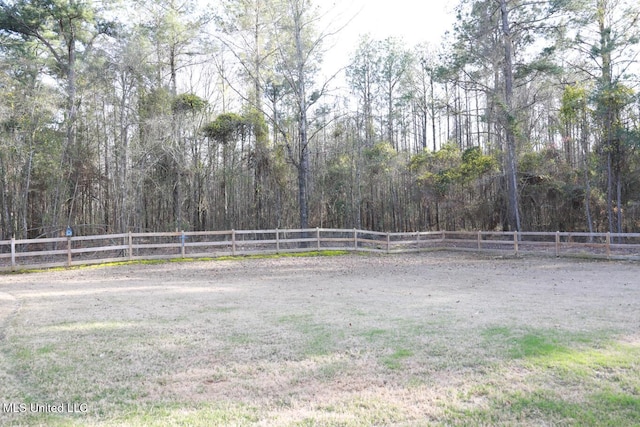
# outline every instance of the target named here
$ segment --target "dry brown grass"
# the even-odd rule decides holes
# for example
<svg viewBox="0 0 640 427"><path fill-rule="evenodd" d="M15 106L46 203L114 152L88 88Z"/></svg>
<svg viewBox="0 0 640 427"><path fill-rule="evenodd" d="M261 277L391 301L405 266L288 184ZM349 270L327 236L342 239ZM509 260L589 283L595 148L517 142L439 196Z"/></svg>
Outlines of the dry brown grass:
<svg viewBox="0 0 640 427"><path fill-rule="evenodd" d="M547 259L493 259L441 252L409 255L259 259L110 267L0 277L0 403L85 403L87 411L73 414L0 413L0 424L159 425L343 425L506 424L624 424L640 412L640 297L639 264Z"/></svg>

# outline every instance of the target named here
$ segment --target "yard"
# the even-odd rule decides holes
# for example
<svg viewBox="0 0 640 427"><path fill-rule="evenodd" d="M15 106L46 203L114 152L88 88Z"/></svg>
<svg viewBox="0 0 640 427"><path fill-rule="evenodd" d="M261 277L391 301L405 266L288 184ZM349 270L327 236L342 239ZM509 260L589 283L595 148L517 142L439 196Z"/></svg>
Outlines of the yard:
<svg viewBox="0 0 640 427"><path fill-rule="evenodd" d="M95 425L99 426L196 425L495 425L633 425L640 421L640 267L639 263L547 258L500 258L445 252L415 254L290 257L121 265L0 276L0 425Z"/></svg>

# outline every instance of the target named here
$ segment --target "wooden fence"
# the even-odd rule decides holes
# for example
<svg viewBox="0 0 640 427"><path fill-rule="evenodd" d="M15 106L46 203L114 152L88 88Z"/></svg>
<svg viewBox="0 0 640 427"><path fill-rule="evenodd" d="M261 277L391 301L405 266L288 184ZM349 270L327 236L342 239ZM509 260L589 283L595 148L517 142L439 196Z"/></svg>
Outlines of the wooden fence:
<svg viewBox="0 0 640 427"><path fill-rule="evenodd" d="M614 234L610 233L528 232L452 232L448 231L430 232L388 233L353 229L314 229L231 230L227 231L138 233L129 233L102 235L0 241L0 271L67 266L134 260L213 257L255 254L266 254L318 250L338 250L392 253L432 250L454 250L484 252L509 255L538 254L553 256L579 256L599 258L640 260L640 233Z"/></svg>

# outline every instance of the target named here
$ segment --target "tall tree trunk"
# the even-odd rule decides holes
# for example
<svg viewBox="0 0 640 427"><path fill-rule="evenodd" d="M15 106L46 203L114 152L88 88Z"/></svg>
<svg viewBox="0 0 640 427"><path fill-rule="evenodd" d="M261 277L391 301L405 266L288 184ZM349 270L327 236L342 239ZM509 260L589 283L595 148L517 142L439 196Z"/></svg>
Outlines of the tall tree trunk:
<svg viewBox="0 0 640 427"><path fill-rule="evenodd" d="M588 125L586 113L583 113L581 120L581 144L583 152L583 163L585 187L585 211L588 229L590 234L590 242L593 239L591 235L593 232L593 222L591 212L590 200L591 196L591 188L589 176L588 153L588 138L587 133Z"/></svg>
<svg viewBox="0 0 640 427"><path fill-rule="evenodd" d="M600 102L605 104L600 106L603 110L603 141L604 149L606 153L607 171L607 212L609 228L609 232L615 232L614 222L613 203L613 183L614 177L612 153L614 141L614 128L616 115L612 105L608 102L606 93L612 89L612 69L611 71L612 59L611 54L612 44L610 30L606 21L606 13L608 9L608 0L598 0L596 5L597 13L598 28L600 39L601 81L600 83L604 98Z"/></svg>
<svg viewBox="0 0 640 427"><path fill-rule="evenodd" d="M513 108L513 59L511 35L507 4L507 0L499 0L502 20L502 35L504 46L504 85L505 93L504 120L506 143L507 180L508 196L508 204L509 220L511 228L516 231L520 231L521 228L520 221L517 179L516 145L515 138L515 120Z"/></svg>
<svg viewBox="0 0 640 427"><path fill-rule="evenodd" d="M622 214L623 216L622 201L622 189L621 170L621 166L619 165L620 161L618 160L616 168L616 188L617 220L617 233L623 233L623 219Z"/></svg>
<svg viewBox="0 0 640 427"><path fill-rule="evenodd" d="M70 158L71 169L70 174L73 178L72 182L74 189L70 204L68 211L67 225L71 224L73 220L73 210L79 178L79 173L78 168L83 159L79 158L81 151L76 138L76 121L77 117L76 96L77 91L76 80L76 56L75 41L73 38L69 41L68 50L69 55L68 58L68 110L67 135L67 142L68 146L72 151L72 156L77 158Z"/></svg>
<svg viewBox="0 0 640 427"><path fill-rule="evenodd" d="M13 236L15 232L13 229L10 212L8 192L8 184L6 178L7 172L3 154L0 150L0 174L1 192L2 212L0 216L3 219L0 223L1 234L0 235L0 239L5 240Z"/></svg>
<svg viewBox="0 0 640 427"><path fill-rule="evenodd" d="M298 188L299 210L300 226L302 229L309 228L308 220L309 214L307 190L309 171L308 129L307 104L304 48L303 43L303 38L302 5L295 1L294 10L294 31L296 54L296 74L297 80L295 89L298 106L298 134L299 141Z"/></svg>
<svg viewBox="0 0 640 427"><path fill-rule="evenodd" d="M29 197L29 193L31 182L31 178L33 162L34 149L30 147L28 162L25 174L26 174L24 188L24 193L22 202L23 204L22 208L23 212L22 217L22 231L23 229L22 237L26 239L30 236L28 236L28 215Z"/></svg>
<svg viewBox="0 0 640 427"><path fill-rule="evenodd" d="M436 139L436 123L435 104L434 91L434 87L433 70L430 74L430 96L431 120L433 144L433 152L437 152Z"/></svg>
<svg viewBox="0 0 640 427"><path fill-rule="evenodd" d="M607 213L609 229L609 232L613 233L615 230L614 225L613 202L613 181L612 158L611 153L607 149Z"/></svg>
<svg viewBox="0 0 640 427"><path fill-rule="evenodd" d="M78 178L75 169L78 165L78 159L74 157L79 155L79 151L76 146L75 129L77 112L76 105L76 80L75 65L76 59L75 40L72 36L67 42L67 49L66 64L62 63L58 64L65 69L67 76L67 92L66 119L65 123L66 127L66 138L65 145L60 163L61 165L61 174L55 189L53 210L51 218L51 226L52 236L54 236L58 227L64 223L71 225L73 218L73 203L75 196L75 191L70 191L72 187L76 187L73 182L75 177L76 184ZM68 200L69 203L65 222L62 215L63 203ZM73 37L73 30L71 34Z"/></svg>

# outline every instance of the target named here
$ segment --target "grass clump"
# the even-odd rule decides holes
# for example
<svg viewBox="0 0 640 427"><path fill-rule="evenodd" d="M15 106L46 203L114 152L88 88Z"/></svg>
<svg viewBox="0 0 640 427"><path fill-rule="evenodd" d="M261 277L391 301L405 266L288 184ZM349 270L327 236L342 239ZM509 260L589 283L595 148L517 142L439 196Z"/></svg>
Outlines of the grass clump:
<svg viewBox="0 0 640 427"><path fill-rule="evenodd" d="M287 252L268 254L233 255L229 255L212 258L211 260L221 261L230 260L253 259L271 259L288 258L311 257L325 256L328 257L345 255L349 253L348 251L340 250L312 250L314 251L292 252Z"/></svg>
<svg viewBox="0 0 640 427"><path fill-rule="evenodd" d="M482 333L486 345L494 347L504 359L494 365L494 371L473 388L461 401L447 406L445 424L454 425L497 425L528 424L535 420L534 424L557 425L602 426L637 425L640 408L640 346L632 343L623 343L603 339L601 330L590 333L572 333L555 330L526 330L500 326L485 329ZM475 401L484 402L468 406L464 401ZM510 379L500 380L501 375Z"/></svg>
<svg viewBox="0 0 640 427"><path fill-rule="evenodd" d="M402 360L413 356L413 351L404 348L400 348L395 350L392 354L384 358L382 362L387 369L394 370L398 370L402 368Z"/></svg>
<svg viewBox="0 0 640 427"><path fill-rule="evenodd" d="M51 272L97 268L139 265L159 265L169 263L182 263L212 261L230 261L246 259L271 259L286 258L309 257L329 257L347 255L350 251L340 250L311 250L313 251L293 252L287 252L268 254L238 255L226 255L214 257L183 257L152 259L141 259L105 262L69 266L65 266L42 268L19 268L14 271L9 270L5 271L0 271L0 275L5 274L21 274Z"/></svg>
<svg viewBox="0 0 640 427"><path fill-rule="evenodd" d="M277 319L279 323L291 329L298 338L299 348L301 351L301 356L307 357L328 355L336 349L337 343L340 339L344 337L344 332L332 328L327 324L314 321L313 316L309 314L300 315L292 314L293 315L281 316Z"/></svg>

